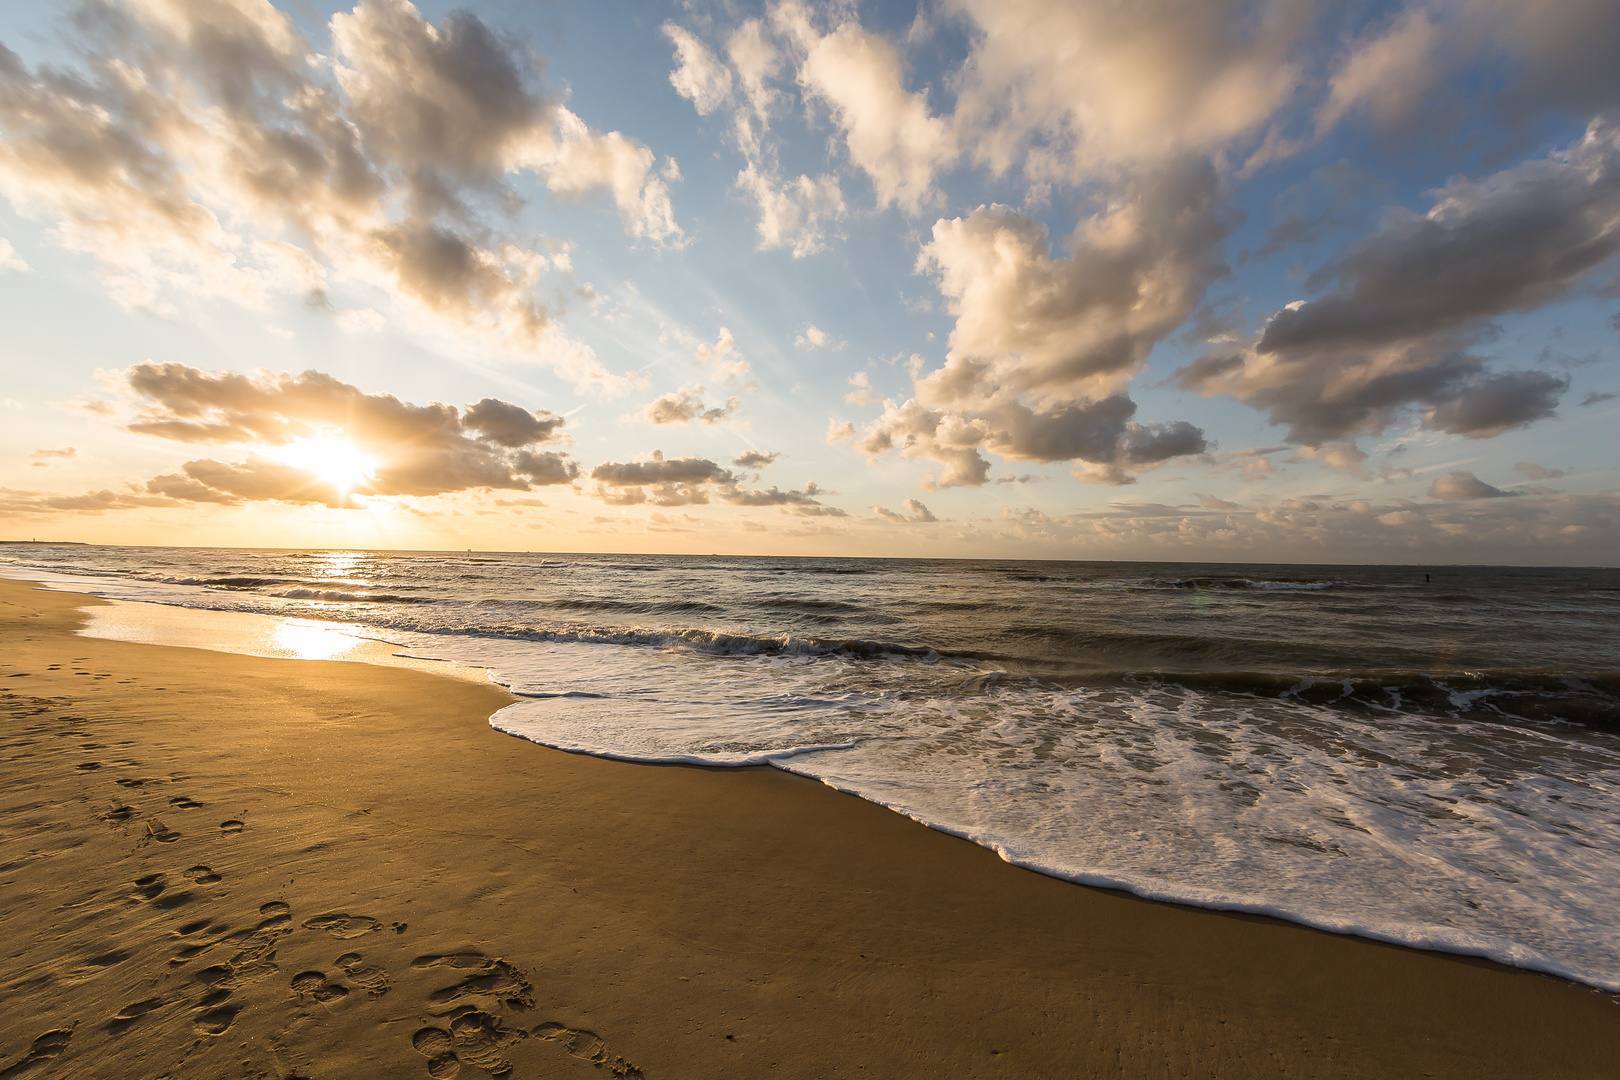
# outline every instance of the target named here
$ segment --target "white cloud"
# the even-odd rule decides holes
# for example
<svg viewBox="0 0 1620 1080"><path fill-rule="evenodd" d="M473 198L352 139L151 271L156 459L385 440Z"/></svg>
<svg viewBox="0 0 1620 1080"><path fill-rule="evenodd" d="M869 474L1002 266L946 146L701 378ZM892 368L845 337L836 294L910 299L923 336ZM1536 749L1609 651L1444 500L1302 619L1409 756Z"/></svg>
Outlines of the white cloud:
<svg viewBox="0 0 1620 1080"><path fill-rule="evenodd" d="M715 344L701 343L694 353L696 363L710 369L716 377L725 380L735 380L746 376L750 370L750 366L736 345L732 333L728 328L721 326Z"/></svg>
<svg viewBox="0 0 1620 1080"><path fill-rule="evenodd" d="M15 250L7 238L0 237L0 271L30 272L31 268L28 264Z"/></svg>

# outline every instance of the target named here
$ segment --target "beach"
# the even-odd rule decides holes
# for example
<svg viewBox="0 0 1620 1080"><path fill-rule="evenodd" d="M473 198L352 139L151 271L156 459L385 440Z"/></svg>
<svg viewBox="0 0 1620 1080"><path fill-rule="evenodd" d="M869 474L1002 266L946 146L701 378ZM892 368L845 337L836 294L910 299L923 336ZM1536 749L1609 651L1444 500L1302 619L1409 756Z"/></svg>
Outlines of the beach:
<svg viewBox="0 0 1620 1080"><path fill-rule="evenodd" d="M630 764L552 750L492 730L487 717L513 699L500 687L419 671L343 662L270 659L74 636L94 599L0 581L0 708L6 724L1 909L7 936L0 1075L144 1077L753 1076L1607 1076L1620 1056L1620 1012L1609 994L1475 959L1408 950L1258 917L1177 907L1044 877L887 810L778 769Z"/></svg>

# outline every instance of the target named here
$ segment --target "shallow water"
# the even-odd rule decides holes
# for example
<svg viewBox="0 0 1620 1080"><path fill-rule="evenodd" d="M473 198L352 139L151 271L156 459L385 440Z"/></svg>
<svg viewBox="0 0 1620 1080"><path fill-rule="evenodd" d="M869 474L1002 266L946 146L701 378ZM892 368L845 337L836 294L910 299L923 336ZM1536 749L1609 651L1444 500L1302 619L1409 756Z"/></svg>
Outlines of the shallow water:
<svg viewBox="0 0 1620 1080"><path fill-rule="evenodd" d="M358 552L217 551L44 546L8 550L11 569L110 597L329 621L422 655L482 666L525 699L491 717L496 728L551 746L632 760L772 765L805 774L996 849L1011 861L1066 878L1182 902L1274 914L1327 929L1489 957L1620 991L1620 578L1617 570L1330 567Z"/></svg>

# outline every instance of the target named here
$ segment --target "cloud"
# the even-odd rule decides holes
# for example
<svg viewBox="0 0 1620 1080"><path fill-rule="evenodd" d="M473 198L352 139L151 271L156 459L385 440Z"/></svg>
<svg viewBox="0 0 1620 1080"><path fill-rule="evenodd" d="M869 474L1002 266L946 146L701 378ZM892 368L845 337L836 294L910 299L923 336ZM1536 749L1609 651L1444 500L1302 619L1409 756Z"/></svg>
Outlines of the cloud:
<svg viewBox="0 0 1620 1080"><path fill-rule="evenodd" d="M531 54L463 11L433 25L405 0L370 0L331 18L332 54L320 56L287 16L267 3L222 2L88 5L74 24L89 57L84 72L31 69L0 45L0 190L20 212L52 222L58 242L96 257L109 293L122 304L173 315L180 297L222 298L257 307L276 295L322 295L334 284L360 283L385 289L403 312L421 314L432 325L553 366L580 384L613 382L589 351L564 339L540 293L548 276L568 277L568 260L556 242L508 236L509 213L522 202L511 182L527 171L564 198L601 190L612 196L629 234L665 244L682 239L650 151L617 132L594 132L540 83Z"/></svg>
<svg viewBox="0 0 1620 1080"><path fill-rule="evenodd" d="M1539 481L1557 479L1570 475L1573 470L1557 468L1550 468L1531 462L1518 462L1515 467L1518 471L1530 479Z"/></svg>
<svg viewBox="0 0 1620 1080"><path fill-rule="evenodd" d="M735 343L732 333L728 328L720 326L716 344L703 343L699 345L694 354L697 363L708 368L721 380L740 379L749 373L750 367Z"/></svg>
<svg viewBox="0 0 1620 1080"><path fill-rule="evenodd" d="M811 323L802 334L796 336L794 340L795 347L802 350L812 350L830 346L834 348L843 348L848 342L838 342L834 343L829 335Z"/></svg>
<svg viewBox="0 0 1620 1080"><path fill-rule="evenodd" d="M853 17L824 35L814 29L807 9L791 0L776 7L772 21L785 30L801 53L797 78L806 95L828 106L844 135L845 148L852 162L866 173L873 184L878 207L895 204L912 213L934 199L934 173L956 157L955 138L948 122L930 112L926 93L905 90L900 53L887 39L866 30Z"/></svg>
<svg viewBox="0 0 1620 1080"><path fill-rule="evenodd" d="M925 504L914 498L905 500L902 513L876 505L872 507L875 516L895 524L915 524L934 523L939 520Z"/></svg>
<svg viewBox="0 0 1620 1080"><path fill-rule="evenodd" d="M1134 183L1128 196L1082 222L1068 240L1069 258L1052 258L1045 229L1031 218L1000 206L982 207L966 217L940 220L919 255L918 268L934 272L956 320L950 336L949 367L933 378L935 402L968 396L986 382L1050 401L1107 395L1133 373L1156 342L1188 316L1209 282L1226 270L1215 246L1231 226L1215 172L1207 162L1186 161Z"/></svg>
<svg viewBox="0 0 1620 1080"><path fill-rule="evenodd" d="M1446 477L1438 478L1431 485L1427 494L1434 498L1454 501L1504 497L1511 494L1482 481L1468 471L1452 471Z"/></svg>
<svg viewBox="0 0 1620 1080"><path fill-rule="evenodd" d="M713 424L729 418L740 409L740 399L733 396L723 406L707 407L702 399L703 386L686 387L662 396L649 404L639 416L630 416L625 419L641 419L648 423L656 425L699 422Z"/></svg>
<svg viewBox="0 0 1620 1080"><path fill-rule="evenodd" d="M30 462L33 467L46 467L53 461L71 459L77 457L77 450L72 446L58 449L40 448L34 450L30 455Z"/></svg>
<svg viewBox="0 0 1620 1080"><path fill-rule="evenodd" d="M733 505L749 507L778 506L800 516L847 516L845 511L822 504L816 497L821 491L813 482L802 491L783 490L775 486L765 490L753 490L743 487L737 474L704 457L667 458L657 449L644 460L625 463L608 462L593 468L589 477L596 482L596 497L611 505L653 505L665 507L708 504L711 499Z"/></svg>
<svg viewBox="0 0 1620 1080"><path fill-rule="evenodd" d="M845 402L854 405L863 406L878 400L878 396L872 391L869 373L862 371L850 376L847 383L854 389L844 397Z"/></svg>
<svg viewBox="0 0 1620 1080"><path fill-rule="evenodd" d="M1438 191L1428 213L1391 212L1382 226L1311 277L1312 283L1332 285L1324 297L1290 304L1270 319L1254 347L1239 357L1208 358L1178 372L1177 381L1207 394L1228 393L1268 412L1273 422L1287 426L1290 440L1311 444L1382 430L1405 410L1423 406L1428 427L1472 437L1486 437L1551 416L1569 380L1533 370L1492 374L1469 348L1490 332L1489 317L1536 308L1566 295L1620 249L1620 128L1598 119L1568 148L1478 180L1455 179Z"/></svg>
<svg viewBox="0 0 1620 1080"><path fill-rule="evenodd" d="M824 250L829 232L847 212L841 187L836 177L826 174L813 178L804 174L788 180L752 161L736 178L736 186L753 199L758 208L758 246L760 250L788 249L795 260Z"/></svg>
<svg viewBox="0 0 1620 1080"><path fill-rule="evenodd" d="M777 459L779 454L775 452L767 452L755 450L749 450L733 459L733 464L747 469L761 469L772 465Z"/></svg>
<svg viewBox="0 0 1620 1080"><path fill-rule="evenodd" d="M31 272L31 268L28 264L15 250L7 238L0 237L0 271Z"/></svg>
<svg viewBox="0 0 1620 1080"><path fill-rule="evenodd" d="M692 101L700 115L709 115L722 105L731 93L732 79L730 71L699 39L677 24L666 22L661 29L675 46L679 67L669 74L669 81L679 94Z"/></svg>
<svg viewBox="0 0 1620 1080"><path fill-rule="evenodd" d="M1570 380L1534 370L1481 376L1465 385L1456 395L1438 404L1426 414L1426 426L1472 438L1490 437L1553 415L1560 398L1570 385Z"/></svg>
<svg viewBox="0 0 1620 1080"><path fill-rule="evenodd" d="M579 468L564 455L531 447L559 439L563 418L487 397L462 411L445 404L412 405L387 394L367 394L324 373L208 372L178 364L145 363L130 368L123 377L141 407L127 429L183 443L248 445L255 448L242 463L224 463L209 458L186 462L179 473L156 477L146 490L192 501L274 500L349 505L349 495L433 495L472 489L528 490L532 486L571 482ZM276 453L313 441L318 448L331 439L374 462L368 477L341 491L315 464L277 460Z"/></svg>
<svg viewBox="0 0 1620 1080"><path fill-rule="evenodd" d="M1580 404L1582 406L1589 406L1602 403L1607 401L1614 400L1618 395L1608 392L1590 392L1584 396Z"/></svg>

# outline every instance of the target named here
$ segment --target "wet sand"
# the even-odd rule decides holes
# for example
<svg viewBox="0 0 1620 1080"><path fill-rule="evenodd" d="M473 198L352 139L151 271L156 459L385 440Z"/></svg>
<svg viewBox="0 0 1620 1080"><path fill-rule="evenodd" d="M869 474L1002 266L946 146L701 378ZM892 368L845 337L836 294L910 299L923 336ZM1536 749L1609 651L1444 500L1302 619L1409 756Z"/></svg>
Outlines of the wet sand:
<svg viewBox="0 0 1620 1080"><path fill-rule="evenodd" d="M778 770L637 766L551 751L492 731L485 718L510 699L498 688L416 671L349 663L271 659L74 637L89 599L0 580L0 914L5 962L0 971L0 1077L648 1077L1593 1077L1614 1075L1620 1058L1620 1006L1607 994L1485 962L1385 946L1265 919L1185 909L1057 881L1004 864L993 853Z"/></svg>

